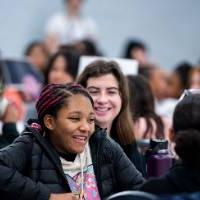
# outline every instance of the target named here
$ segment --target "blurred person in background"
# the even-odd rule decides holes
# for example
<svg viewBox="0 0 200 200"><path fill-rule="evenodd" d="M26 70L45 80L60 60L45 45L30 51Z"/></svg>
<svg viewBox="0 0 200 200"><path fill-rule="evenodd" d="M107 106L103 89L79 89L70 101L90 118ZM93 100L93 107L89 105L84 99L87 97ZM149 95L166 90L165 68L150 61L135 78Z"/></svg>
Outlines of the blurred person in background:
<svg viewBox="0 0 200 200"><path fill-rule="evenodd" d="M46 69L48 58L48 53L44 43L41 41L34 41L27 45L24 53L28 62L32 65L39 75L40 75L41 79L39 82L31 75L25 75L25 77L23 77L22 82L24 86L24 100L27 102L31 103L35 101L38 97L40 91L44 81L44 74Z"/></svg>
<svg viewBox="0 0 200 200"><path fill-rule="evenodd" d="M155 111L155 100L149 84L146 78L140 75L134 76L129 75L128 77L127 75L129 88L130 97L129 95L130 103L130 107L132 116L134 123L134 132L138 141L146 139L148 140L153 139L168 139L169 129L171 126L170 120L166 118L161 118Z"/></svg>
<svg viewBox="0 0 200 200"><path fill-rule="evenodd" d="M64 84L74 82L75 79L77 75L78 70L79 58L79 54L70 46L61 46L59 51L58 51L54 54L52 54L49 58L45 73L44 74L44 85L51 84L49 83L60 84ZM35 105L34 104L28 106L24 121L26 122L28 119L32 118L36 118L37 114L35 109Z"/></svg>
<svg viewBox="0 0 200 200"><path fill-rule="evenodd" d="M18 118L17 110L14 104L7 99L4 95L5 85L4 80L3 71L1 67L1 62L3 61L0 61L0 123L2 128L0 138L0 148L1 148L5 147L13 142L19 135L16 125Z"/></svg>
<svg viewBox="0 0 200 200"><path fill-rule="evenodd" d="M46 38L45 38L47 49L48 47L49 52L55 52L58 48L59 45L64 44L70 44L74 43L83 39L90 39L94 41L98 40L97 39L96 23L90 18L88 18L84 17L81 13L82 4L84 3L84 0L64 0L65 13L59 13L52 16L47 23L46 28Z"/></svg>
<svg viewBox="0 0 200 200"><path fill-rule="evenodd" d="M178 99L181 95L183 93L184 89L188 89L189 87L189 76L191 69L192 71L193 66L188 62L181 62L181 63L177 65L171 74L170 74L168 82L168 94L169 98L171 98Z"/></svg>
<svg viewBox="0 0 200 200"><path fill-rule="evenodd" d="M135 134L139 152L143 155L144 155L143 162L145 166L146 164L146 152L150 147L150 143L151 139L160 139L158 140L168 139L169 130L171 127L171 120L168 118L159 116L155 111L155 100L150 86L146 78L140 75L129 75L128 77L127 75L129 90L129 103L133 121L134 123L134 132Z"/></svg>
<svg viewBox="0 0 200 200"><path fill-rule="evenodd" d="M94 56L102 56L102 54L99 50L97 44L93 41L89 39L85 39L83 40L82 40L74 44L74 48L81 54L79 55Z"/></svg>
<svg viewBox="0 0 200 200"><path fill-rule="evenodd" d="M72 49L65 49L63 46L62 49L57 52L50 57L45 73L45 84L52 83L60 83L64 84L67 83L74 82L75 79L77 75L78 71L79 58L79 54L75 51Z"/></svg>
<svg viewBox="0 0 200 200"><path fill-rule="evenodd" d="M173 122L172 129L170 133L170 138L175 144L175 150L180 160L175 164L172 167L166 175L160 178L156 179L151 179L146 183L142 186L141 190L152 193L159 194L159 195L164 194L190 193L200 191L200 158L199 154L200 150L200 91L192 92L187 90L183 95L179 101L175 109L173 116Z"/></svg>
<svg viewBox="0 0 200 200"><path fill-rule="evenodd" d="M157 114L164 117L168 117L171 119L177 100L171 99L168 98L168 73L163 69L154 64L148 64L148 68L147 66L146 68L144 64L142 68L141 66L139 69L139 74L140 74L145 77L146 77L151 87L151 89L153 93L155 101L155 109Z"/></svg>
<svg viewBox="0 0 200 200"><path fill-rule="evenodd" d="M189 88L194 89L200 89L200 66L198 66L194 68L190 71L189 78Z"/></svg>
<svg viewBox="0 0 200 200"><path fill-rule="evenodd" d="M168 76L166 71L163 69L153 64L149 64L148 67L143 66L142 68L139 68L139 74L144 75L142 76L146 77L149 82L154 96L158 101L161 100L165 99L167 96L167 89L168 85L167 84L167 80Z"/></svg>
<svg viewBox="0 0 200 200"><path fill-rule="evenodd" d="M149 62L148 59L148 55L147 48L143 41L138 40L130 39L126 44L123 57L126 58L130 59L134 59L138 61L139 65L140 67L140 65L144 65L148 63Z"/></svg>
<svg viewBox="0 0 200 200"><path fill-rule="evenodd" d="M27 45L24 53L28 61L39 71L40 71L43 75L47 64L48 56L48 54L45 46L43 42L41 41L34 41Z"/></svg>

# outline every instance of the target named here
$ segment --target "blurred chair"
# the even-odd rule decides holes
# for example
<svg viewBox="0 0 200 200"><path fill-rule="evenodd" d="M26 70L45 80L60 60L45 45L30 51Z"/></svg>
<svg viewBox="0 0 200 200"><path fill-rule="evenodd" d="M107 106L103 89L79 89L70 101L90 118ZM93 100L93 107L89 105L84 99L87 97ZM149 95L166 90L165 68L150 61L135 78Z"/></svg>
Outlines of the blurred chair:
<svg viewBox="0 0 200 200"><path fill-rule="evenodd" d="M158 200L158 199L155 195L148 193L140 191L122 191L124 192L120 192L112 195L107 198L106 200Z"/></svg>

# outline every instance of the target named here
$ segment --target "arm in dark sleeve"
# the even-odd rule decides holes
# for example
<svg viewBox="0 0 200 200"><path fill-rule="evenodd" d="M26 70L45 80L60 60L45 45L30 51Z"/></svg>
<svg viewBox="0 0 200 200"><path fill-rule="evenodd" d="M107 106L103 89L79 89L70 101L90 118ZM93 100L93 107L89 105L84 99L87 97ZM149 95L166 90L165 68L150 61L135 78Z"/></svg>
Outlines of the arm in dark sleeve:
<svg viewBox="0 0 200 200"><path fill-rule="evenodd" d="M28 162L31 155L32 145L31 139L26 136L21 136L11 145L1 150L0 151L0 174L1 172L0 181L0 193L2 192L6 198L7 199L23 200L27 199L32 200L48 200L50 196L50 192L48 188L44 185L42 183L38 182L37 183L30 179L30 178L23 175L24 170L28 167ZM20 139L23 137L23 141Z"/></svg>
<svg viewBox="0 0 200 200"><path fill-rule="evenodd" d="M147 176L146 167L146 163L145 159L143 155L139 153L138 149L137 144L136 142L131 143L133 144L123 145L122 146L122 147L124 151L130 160L135 166L142 174L145 178Z"/></svg>
<svg viewBox="0 0 200 200"><path fill-rule="evenodd" d="M111 141L111 149L113 149L114 157L114 166L116 177L117 175L117 180L121 188L123 188L123 190L127 190L136 189L138 188L143 184L144 180L143 176L141 174L135 167L133 163L131 162L122 149L118 144L113 141Z"/></svg>
<svg viewBox="0 0 200 200"><path fill-rule="evenodd" d="M19 136L19 133L16 126L16 123L4 123L2 129L2 133L3 131L2 137L5 138L9 145L10 144Z"/></svg>

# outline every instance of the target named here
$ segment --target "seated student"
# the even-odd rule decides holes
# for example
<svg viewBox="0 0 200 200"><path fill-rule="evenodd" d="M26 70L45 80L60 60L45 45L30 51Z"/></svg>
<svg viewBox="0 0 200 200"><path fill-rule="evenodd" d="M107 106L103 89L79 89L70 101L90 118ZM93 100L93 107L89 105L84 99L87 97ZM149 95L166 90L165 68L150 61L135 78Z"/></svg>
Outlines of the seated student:
<svg viewBox="0 0 200 200"><path fill-rule="evenodd" d="M46 36L45 38L45 42L49 52L53 53L57 51L59 47L59 45L68 44L73 44L83 39L89 39L93 41L96 41L98 36L97 35L96 24L94 20L92 18L82 15L83 13L81 12L83 4L86 1L82 0L63 0L64 4L64 12L54 14L48 21L45 27Z"/></svg>
<svg viewBox="0 0 200 200"><path fill-rule="evenodd" d="M13 142L19 135L16 124L17 120L17 115L15 109L15 107L11 104L9 103L7 99L3 98L0 97L0 122L2 125L2 129L0 137L0 148L1 148L5 147Z"/></svg>
<svg viewBox="0 0 200 200"><path fill-rule="evenodd" d="M171 120L168 118L159 116L155 111L155 102L152 91L147 79L144 77L140 75L132 76L134 75L130 75L126 77L128 78L128 79L129 93L130 93L129 97L129 101L133 122L134 120L134 131L136 138L139 150L140 150L141 154L145 154L147 149L149 149L150 141L152 139L168 139L169 131L171 127Z"/></svg>
<svg viewBox="0 0 200 200"><path fill-rule="evenodd" d="M168 81L168 72L163 69L159 67L154 64L147 64L149 65L144 65L139 68L139 74L143 76L147 79L149 83L155 99L155 110L158 115L170 118L171 120L175 106L177 104L177 100L176 99L168 98L168 92L169 88Z"/></svg>
<svg viewBox="0 0 200 200"><path fill-rule="evenodd" d="M47 84L42 91L36 105L38 116L38 123L32 121L30 126L25 129L20 137L11 145L0 151L0 189L1 199L8 199L51 200L70 200L75 199L98 200L110 195L116 192L124 190L136 189L142 184L144 180L141 175L136 169L123 152L121 148L112 140L106 137L105 130L98 128L93 134L95 128L94 119L93 100L85 89L78 85L70 84L66 85L58 84Z"/></svg>
<svg viewBox="0 0 200 200"><path fill-rule="evenodd" d="M43 74L45 70L47 63L48 57L48 53L46 47L45 49L45 44L41 41L34 41L30 43L29 43L27 47L26 48L24 53L28 61L39 71Z"/></svg>
<svg viewBox="0 0 200 200"><path fill-rule="evenodd" d="M188 85L190 89L200 89L200 66L197 66L190 71L188 79L189 79L188 84L190 85Z"/></svg>
<svg viewBox="0 0 200 200"><path fill-rule="evenodd" d="M177 105L174 112L173 121L173 130L171 135L171 139L175 142L175 151L180 158L180 162L174 165L167 174L163 177L158 179L154 179L150 180L141 187L141 190L152 193L159 194L171 194L187 192L195 192L200 190L200 158L199 154L200 150L200 90L199 93L186 92L183 98Z"/></svg>
<svg viewBox="0 0 200 200"><path fill-rule="evenodd" d="M127 40L124 50L124 54L123 56L124 58L133 59L137 60L139 64L140 67L140 65L144 65L148 63L149 63L148 52L148 48L144 42L138 39L131 39Z"/></svg>
<svg viewBox="0 0 200 200"><path fill-rule="evenodd" d="M61 49L51 56L49 59L45 73L45 79L44 83L46 84L51 83L60 83L64 84L68 83L73 82L76 77L78 69L79 58L79 54L75 51L72 49L65 49L66 46L62 46Z"/></svg>
<svg viewBox="0 0 200 200"><path fill-rule="evenodd" d="M76 76L78 68L79 56L74 50L67 46L62 45L60 51L58 51L54 54L50 56L44 75L44 85L51 84L49 83L64 84L72 82L73 82ZM27 110L24 121L26 121L30 118L36 118L37 115L36 110L34 104L32 104L27 107Z"/></svg>
<svg viewBox="0 0 200 200"><path fill-rule="evenodd" d="M132 117L135 123L135 132L136 138L139 142L139 140L148 139L146 140L153 139L168 139L169 127L171 127L171 124L169 119L162 117L155 113L155 102L151 88L146 78L140 75L134 76L129 75L128 77L127 75L129 88L130 96L130 105L132 112Z"/></svg>
<svg viewBox="0 0 200 200"><path fill-rule="evenodd" d="M171 73L169 77L168 78L168 94L169 98L171 98L178 99L181 95L183 93L184 89L188 89L189 87L190 76L192 69L193 71L193 65L186 61L182 61L184 62L179 63Z"/></svg>
<svg viewBox="0 0 200 200"><path fill-rule="evenodd" d="M4 83L4 79L1 67L0 65L0 122L2 126L2 129L0 137L0 148L2 148L8 145L14 141L19 135L16 125L17 121L18 120L16 107L11 103L9 101L4 95L4 87L5 87Z"/></svg>

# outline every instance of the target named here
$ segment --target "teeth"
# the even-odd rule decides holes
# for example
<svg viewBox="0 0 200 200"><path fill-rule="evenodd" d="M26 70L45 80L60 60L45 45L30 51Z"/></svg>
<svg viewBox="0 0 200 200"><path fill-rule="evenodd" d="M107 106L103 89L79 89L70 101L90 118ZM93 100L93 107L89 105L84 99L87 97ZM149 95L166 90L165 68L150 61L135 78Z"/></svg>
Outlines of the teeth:
<svg viewBox="0 0 200 200"><path fill-rule="evenodd" d="M98 111L108 111L110 109L108 108L104 108L96 107L98 108L94 108Z"/></svg>
<svg viewBox="0 0 200 200"><path fill-rule="evenodd" d="M82 136L74 136L74 138L85 141L87 138L88 137Z"/></svg>

